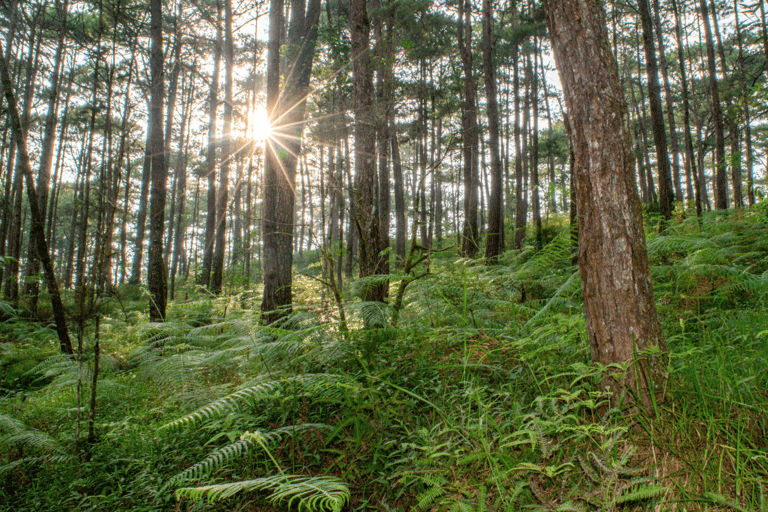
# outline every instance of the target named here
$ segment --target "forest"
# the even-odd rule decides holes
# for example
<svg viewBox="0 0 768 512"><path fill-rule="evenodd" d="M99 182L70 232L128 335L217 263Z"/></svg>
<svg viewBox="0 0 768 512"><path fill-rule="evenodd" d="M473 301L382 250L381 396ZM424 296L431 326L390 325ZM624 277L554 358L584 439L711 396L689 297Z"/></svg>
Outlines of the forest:
<svg viewBox="0 0 768 512"><path fill-rule="evenodd" d="M458 512L767 511L768 498L768 6L759 0L0 0L0 471L0 511L391 511Z"/></svg>

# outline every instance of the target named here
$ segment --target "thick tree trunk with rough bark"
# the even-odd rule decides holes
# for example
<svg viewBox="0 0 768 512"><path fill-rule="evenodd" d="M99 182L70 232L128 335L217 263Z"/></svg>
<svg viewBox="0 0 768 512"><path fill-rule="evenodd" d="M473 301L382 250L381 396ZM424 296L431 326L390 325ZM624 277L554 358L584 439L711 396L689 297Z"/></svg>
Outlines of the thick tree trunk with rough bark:
<svg viewBox="0 0 768 512"><path fill-rule="evenodd" d="M588 335L593 361L603 364L637 362L625 374L615 373L604 383L615 392L616 400L624 390L634 392L641 403L649 404L652 392L659 392L664 384L664 366L657 357L637 356L638 352L654 347L666 348L656 311L642 225L642 214L633 171L634 160L624 98L620 85L616 61L609 44L604 13L600 3L589 0L547 0L544 4L556 62L562 83L571 126L570 135L575 157L575 175L579 222L579 262L586 313Z"/></svg>

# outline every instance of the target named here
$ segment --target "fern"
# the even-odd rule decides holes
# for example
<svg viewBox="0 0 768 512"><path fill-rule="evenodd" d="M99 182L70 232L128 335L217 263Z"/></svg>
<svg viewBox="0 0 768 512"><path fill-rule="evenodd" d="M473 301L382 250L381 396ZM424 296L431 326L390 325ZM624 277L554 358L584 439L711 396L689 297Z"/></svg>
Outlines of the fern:
<svg viewBox="0 0 768 512"><path fill-rule="evenodd" d="M191 480L197 480L209 475L249 453L254 446L259 446L263 443L269 443L287 434L293 434L309 430L329 429L329 426L322 424L305 424L294 426L289 426L268 432L259 432L257 437L251 434L241 436L238 440L223 447L208 455L206 459L185 470L171 479L168 485L174 485L180 482Z"/></svg>
<svg viewBox="0 0 768 512"><path fill-rule="evenodd" d="M246 403L250 404L271 398L276 398L278 391L285 389L289 386L295 386L292 392L310 396L333 397L337 398L350 393L358 394L360 386L345 376L330 374L309 374L275 380L270 380L268 376L261 376L257 381L246 386L233 393L212 402L180 418L162 426L160 430L171 430L183 427L190 427L202 422L222 415L227 412L239 410Z"/></svg>
<svg viewBox="0 0 768 512"><path fill-rule="evenodd" d="M433 477L423 476L421 478L423 482L428 484L430 487L417 495L416 499L417 503L417 510L424 510L431 506L438 498L446 493L445 485L448 483L443 477Z"/></svg>
<svg viewBox="0 0 768 512"><path fill-rule="evenodd" d="M310 511L321 511L340 512L349 501L351 497L350 491L344 482L334 477L323 476L315 477L309 477L294 475L277 475L268 477L222 484L177 489L176 494L178 498L187 497L196 501L206 499L211 502L228 498L240 492L266 491L270 492L269 500L275 503L287 501L289 506L296 502Z"/></svg>

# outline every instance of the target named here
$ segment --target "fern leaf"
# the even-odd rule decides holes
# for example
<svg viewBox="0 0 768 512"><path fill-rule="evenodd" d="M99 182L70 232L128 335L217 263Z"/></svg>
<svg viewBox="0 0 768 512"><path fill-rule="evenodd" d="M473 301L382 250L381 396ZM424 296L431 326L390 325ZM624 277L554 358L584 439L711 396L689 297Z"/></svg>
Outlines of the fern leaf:
<svg viewBox="0 0 768 512"><path fill-rule="evenodd" d="M344 482L334 477L321 476L317 477L308 477L293 475L277 475L273 476L244 481L189 488L181 488L176 491L177 498L187 497L197 501L207 499L211 502L228 498L240 492L263 491L270 491L270 500L274 502L288 501L289 505L298 500L300 506L304 506L311 511L329 510L333 512L339 512L348 502L351 496L349 489Z"/></svg>
<svg viewBox="0 0 768 512"><path fill-rule="evenodd" d="M655 484L645 484L635 488L630 492L621 494L615 501L616 504L625 503L635 501L639 501L651 499L669 491L667 486Z"/></svg>

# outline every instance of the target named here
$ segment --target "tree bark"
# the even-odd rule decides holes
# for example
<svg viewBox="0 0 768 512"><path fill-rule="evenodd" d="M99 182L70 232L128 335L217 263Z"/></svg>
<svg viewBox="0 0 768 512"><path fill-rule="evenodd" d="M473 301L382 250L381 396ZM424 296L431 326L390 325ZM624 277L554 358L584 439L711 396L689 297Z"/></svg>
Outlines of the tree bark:
<svg viewBox="0 0 768 512"><path fill-rule="evenodd" d="M705 36L711 105L716 142L715 147L715 208L723 210L728 207L725 155L724 124L717 80L717 70L712 33L708 11L707 0L700 0L701 15L705 31Z"/></svg>
<svg viewBox="0 0 768 512"><path fill-rule="evenodd" d="M225 70L223 124L223 135L219 182L217 191L215 240L212 264L212 271L210 285L210 291L215 294L221 294L223 281L226 239L229 173L234 154L234 146L232 130L233 118L234 58L233 21L232 0L224 0L225 19L224 38L224 64Z"/></svg>
<svg viewBox="0 0 768 512"><path fill-rule="evenodd" d="M734 22L738 48L738 57L740 85L742 96L741 102L743 105L744 127L744 138L746 146L747 176L747 199L749 207L755 205L754 180L754 158L752 144L751 121L751 116L749 102L750 96L745 73L743 42L742 32L739 20L739 8L738 1L734 0Z"/></svg>
<svg viewBox="0 0 768 512"><path fill-rule="evenodd" d="M652 128L656 153L659 178L659 207L662 217L667 220L671 219L674 199L674 191L672 185L665 124L662 107L656 55L653 34L653 25L650 7L648 0L638 0L638 9L640 14L646 63L646 73L648 81L648 88Z"/></svg>
<svg viewBox="0 0 768 512"><path fill-rule="evenodd" d="M659 66L661 72L664 91L665 103L667 118L669 125L669 147L672 153L672 177L674 185L675 200L683 202L684 198L682 191L682 182L680 172L680 162L678 141L674 111L674 105L671 87L669 82L668 63L666 56L666 50L664 40L664 34L661 22L659 0L653 0L654 16L654 28L658 44Z"/></svg>
<svg viewBox="0 0 768 512"><path fill-rule="evenodd" d="M261 308L262 318L268 324L280 319L290 311L292 300L292 276L294 217L295 199L294 194L296 173L304 126L306 103L317 35L317 26L321 8L319 0L310 0L305 12L303 0L292 0L287 53L290 65L285 74L283 92L279 92L280 48L279 32L282 25L282 0L272 0L270 7L270 22L267 65L267 107L272 125L272 136L267 142L264 177L263 204L264 290Z"/></svg>
<svg viewBox="0 0 768 512"><path fill-rule="evenodd" d="M163 255L163 242L165 227L165 209L167 185L167 164L165 156L165 144L163 130L164 77L162 39L162 0L151 0L150 5L150 64L151 86L149 125L151 146L150 220L150 241L148 259L148 288L150 296L149 307L150 322L164 321L166 317L167 287L167 268Z"/></svg>
<svg viewBox="0 0 768 512"><path fill-rule="evenodd" d="M365 0L350 0L350 9L351 53L353 64L353 89L355 120L355 166L356 170L355 193L357 197L356 215L350 219L355 223L359 239L359 274L361 278L384 273L385 258L381 253L380 223L376 210L377 198L376 194L377 180L375 161L376 125L373 101L373 89L370 44L370 23ZM363 286L362 300L384 302L386 298L386 288L382 283Z"/></svg>
<svg viewBox="0 0 768 512"><path fill-rule="evenodd" d="M461 253L467 257L475 257L479 249L477 216L478 212L478 134L475 85L473 71L473 66L471 34L471 6L468 0L459 0L458 19L458 42L464 75L464 103L462 111L462 121L464 169L464 223L462 234Z"/></svg>
<svg viewBox="0 0 768 512"><path fill-rule="evenodd" d="M486 239L486 257L489 262L494 263L498 260L498 256L504 251L503 236L502 171L499 149L499 119L495 57L495 37L493 29L493 13L491 0L483 0L482 19L482 43L484 84L486 93L490 160L490 189L488 211L488 231Z"/></svg>
<svg viewBox="0 0 768 512"><path fill-rule="evenodd" d="M688 82L685 64L685 56L683 44L682 26L680 20L680 14L676 0L672 0L672 4L675 20L675 29L678 53L678 63L681 80L681 84L683 105L684 139L686 154L685 166L686 168L686 184L688 200L695 201L697 216L702 217L702 204L699 186L698 174L696 168L696 160L693 145L690 122L690 107Z"/></svg>
<svg viewBox="0 0 768 512"><path fill-rule="evenodd" d="M56 1L56 9L58 17L58 36L56 52L54 58L54 65L51 76L48 103L48 111L46 116L39 167L36 186L38 201L42 208L41 212L43 224L46 222L46 211L56 135L56 127L58 119L58 106L61 69L65 47L66 21L69 0ZM36 241L30 239L26 271L27 281L25 289L25 294L29 299L30 314L36 315L39 290L38 274L40 269L40 264L36 254Z"/></svg>
<svg viewBox="0 0 768 512"><path fill-rule="evenodd" d="M571 125L570 134L575 157L575 171L579 224L579 263L586 313L588 337L593 361L606 365L618 363L634 363L626 373L614 372L605 383L614 393L613 401L617 403L623 391L629 390L638 402L649 406L652 394L660 391L664 383L664 367L659 358L641 354L653 346L665 351L665 344L655 307L642 226L642 215L634 178L632 146L627 121L627 109L620 85L616 62L609 43L604 13L600 3L589 0L545 0L547 23L557 66L562 82Z"/></svg>
<svg viewBox="0 0 768 512"><path fill-rule="evenodd" d="M216 119L219 100L218 95L223 32L221 26L222 16L221 1L217 0L216 5L217 16L216 21L216 40L214 44L214 56L212 76L210 84L209 99L208 142L206 152L206 176L207 180L206 205L206 221L203 242L203 258L198 283L210 289L211 274L217 221L216 200L216 175L217 151L217 132Z"/></svg>
<svg viewBox="0 0 768 512"><path fill-rule="evenodd" d="M45 236L45 226L37 196L26 143L26 135L22 128L12 84L5 57L2 42L0 42L0 80L7 103L8 116L10 120L11 127L18 151L20 166L25 178L30 209L33 221L32 225L37 248L37 253L44 270L45 279L51 300L56 329L61 351L66 354L74 354L66 323L66 313L60 294L48 245Z"/></svg>

